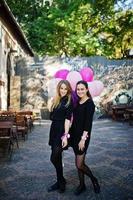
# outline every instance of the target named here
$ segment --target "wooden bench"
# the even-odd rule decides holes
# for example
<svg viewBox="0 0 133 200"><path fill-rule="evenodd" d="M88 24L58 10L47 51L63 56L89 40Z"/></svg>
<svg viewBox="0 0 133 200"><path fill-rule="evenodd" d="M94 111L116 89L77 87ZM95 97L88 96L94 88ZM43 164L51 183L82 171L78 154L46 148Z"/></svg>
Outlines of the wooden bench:
<svg viewBox="0 0 133 200"><path fill-rule="evenodd" d="M133 108L129 108L125 110L125 116L128 121L129 121L129 125L132 125L133 123Z"/></svg>
<svg viewBox="0 0 133 200"><path fill-rule="evenodd" d="M126 117L125 119L125 114L127 109L131 109L133 107L130 105L125 104L122 104L118 105L113 105L112 108L112 118L115 120L125 121Z"/></svg>

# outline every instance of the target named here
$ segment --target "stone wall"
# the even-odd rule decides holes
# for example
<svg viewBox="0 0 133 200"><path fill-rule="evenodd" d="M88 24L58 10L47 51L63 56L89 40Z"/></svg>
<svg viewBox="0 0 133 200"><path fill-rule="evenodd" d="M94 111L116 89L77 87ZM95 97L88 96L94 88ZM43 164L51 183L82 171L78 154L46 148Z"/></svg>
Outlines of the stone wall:
<svg viewBox="0 0 133 200"><path fill-rule="evenodd" d="M20 60L24 59L25 57L29 57L22 47L21 47L19 42L18 41L14 36L12 33L10 28L8 28L6 24L0 19L0 81L1 81L5 84L1 85L0 86L0 108L1 110L5 110L10 109L11 106L14 109L20 109L20 104L18 100L18 96L15 100L15 96L12 96L12 93L11 95L12 99L11 99L9 94L11 93L13 92L9 89L13 89L10 87L12 83L10 81L11 78L16 75L15 72L14 68L16 67L16 63ZM14 100L14 103L13 101L14 98Z"/></svg>
<svg viewBox="0 0 133 200"><path fill-rule="evenodd" d="M41 62L38 64L34 63L31 59L30 63L23 61L25 60L21 60L18 64L17 62L16 73L17 75L21 75L21 109L26 109L30 110L37 109L42 109L46 108L47 100L48 97L46 84L47 82L47 78L45 74L45 70L43 66L43 63ZM25 62L25 66L23 63Z"/></svg>
<svg viewBox="0 0 133 200"><path fill-rule="evenodd" d="M121 92L125 91L132 97L133 83L133 60L109 61L103 57L99 58L94 56L94 59L90 58L82 58L78 57L74 58L69 58L49 57L45 57L38 61L35 62L30 60L29 64L21 64L25 61L18 62L16 70L19 76L21 73L21 108L33 110L34 109L46 110L47 103L48 97L48 91L47 84L49 79L53 78L56 71L60 69L79 70L83 67L87 66L91 66L93 68L95 76L94 77L95 80L101 80L104 84L105 88L100 97L93 98L97 107L97 111L101 114L107 111L109 105L117 103L115 101L116 96Z"/></svg>
<svg viewBox="0 0 133 200"><path fill-rule="evenodd" d="M10 83L11 81L10 88L10 109L12 109L19 110L20 108L20 93L21 89L20 91L21 83L21 77L19 76L11 76L11 78Z"/></svg>
<svg viewBox="0 0 133 200"><path fill-rule="evenodd" d="M127 100L128 101L124 103L128 103L133 104L133 66L119 66L121 67L111 69L102 74L96 75L96 79L97 79L101 80L104 84L105 89L104 90L100 96L101 97L99 97L95 99L97 106L101 113L108 113L108 115L111 115L111 105L121 104L121 102L119 102L119 98L116 98L123 94L128 97ZM129 102L128 100L129 97Z"/></svg>

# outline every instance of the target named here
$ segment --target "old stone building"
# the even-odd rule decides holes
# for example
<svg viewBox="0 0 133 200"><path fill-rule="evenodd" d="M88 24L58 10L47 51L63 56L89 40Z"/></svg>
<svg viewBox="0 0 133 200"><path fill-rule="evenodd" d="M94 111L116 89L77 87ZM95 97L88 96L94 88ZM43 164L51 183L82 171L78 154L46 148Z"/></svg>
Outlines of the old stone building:
<svg viewBox="0 0 133 200"><path fill-rule="evenodd" d="M0 3L0 109L2 110L6 110L11 108L18 109L20 108L21 83L21 76L15 76L15 67L18 66L18 63L23 60L25 62L21 62L21 66L22 64L23 66L27 60L31 59L34 55L30 46L25 36L16 20L7 4L4 0L1 0Z"/></svg>

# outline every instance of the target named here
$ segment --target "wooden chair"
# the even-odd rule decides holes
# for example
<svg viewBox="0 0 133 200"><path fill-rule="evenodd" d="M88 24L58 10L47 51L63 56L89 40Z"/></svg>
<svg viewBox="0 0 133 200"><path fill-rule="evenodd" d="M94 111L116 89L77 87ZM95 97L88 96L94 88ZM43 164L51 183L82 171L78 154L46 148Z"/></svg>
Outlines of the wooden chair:
<svg viewBox="0 0 133 200"><path fill-rule="evenodd" d="M14 115L12 116L13 115L9 116L11 115L7 115L3 114L5 115L0 115L0 122L6 123L4 122L11 123L12 123L12 134L13 138L16 143L17 147L19 148L18 140L18 136L15 124L15 119L16 119Z"/></svg>
<svg viewBox="0 0 133 200"><path fill-rule="evenodd" d="M6 122L3 121L1 122L0 123L0 140L4 140L8 141L7 146L7 150L8 154L10 150L12 152L11 150L13 149L13 143L14 145L13 138L13 134L12 129L13 123L12 122L4 121Z"/></svg>
<svg viewBox="0 0 133 200"><path fill-rule="evenodd" d="M21 111L16 113L18 114L16 115L23 116L27 119L26 120L27 126L30 131L30 133L33 127L33 112L31 111Z"/></svg>
<svg viewBox="0 0 133 200"><path fill-rule="evenodd" d="M26 137L26 134L28 139L28 129L25 116L17 115L16 116L16 120L15 124L16 126L16 130L18 134L21 133L21 134L25 141Z"/></svg>

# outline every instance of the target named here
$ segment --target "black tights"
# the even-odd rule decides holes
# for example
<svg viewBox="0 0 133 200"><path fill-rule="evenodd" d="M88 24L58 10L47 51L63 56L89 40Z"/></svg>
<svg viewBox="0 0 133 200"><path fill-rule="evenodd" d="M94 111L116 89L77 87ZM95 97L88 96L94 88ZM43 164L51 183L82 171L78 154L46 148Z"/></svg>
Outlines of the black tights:
<svg viewBox="0 0 133 200"><path fill-rule="evenodd" d="M57 178L57 182L60 182L64 181L63 173L62 158L62 148L59 146L53 146L52 149L51 158L50 159L54 166L56 170Z"/></svg>
<svg viewBox="0 0 133 200"><path fill-rule="evenodd" d="M75 159L75 163L78 170L79 179L81 187L82 186L86 185L85 184L85 181L84 180L85 176L83 175L85 175L89 176L93 184L96 180L96 177L94 177L90 169L85 163L85 154L81 155L76 155Z"/></svg>

